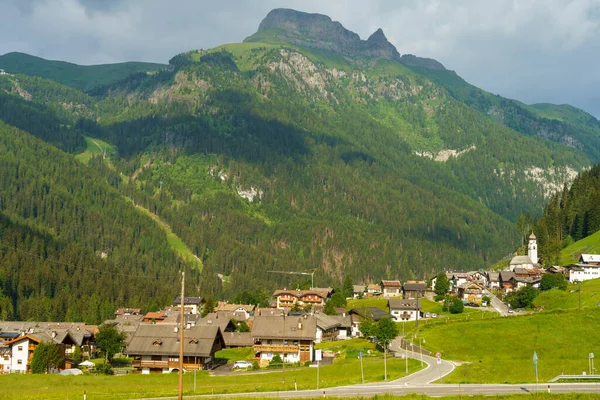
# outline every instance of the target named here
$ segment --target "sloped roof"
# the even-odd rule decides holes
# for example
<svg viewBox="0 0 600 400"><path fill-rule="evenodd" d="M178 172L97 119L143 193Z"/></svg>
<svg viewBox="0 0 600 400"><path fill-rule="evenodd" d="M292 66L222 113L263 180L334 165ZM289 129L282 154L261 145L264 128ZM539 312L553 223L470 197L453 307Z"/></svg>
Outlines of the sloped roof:
<svg viewBox="0 0 600 400"><path fill-rule="evenodd" d="M600 255L598 254L581 254L579 261L582 263L599 262L600 262Z"/></svg>
<svg viewBox="0 0 600 400"><path fill-rule="evenodd" d="M201 297L192 297L184 296L184 305L188 304L197 305L204 303L204 299ZM173 305L181 305L181 296L177 296L173 301Z"/></svg>
<svg viewBox="0 0 600 400"><path fill-rule="evenodd" d="M300 297L308 295L316 295L325 298L332 294L333 290L332 288L313 288L306 290L290 290L286 289L280 290L276 290L272 296L276 297L283 294L288 294L292 295L296 297Z"/></svg>
<svg viewBox="0 0 600 400"><path fill-rule="evenodd" d="M254 345L254 340L252 336L251 332L224 332L223 335L224 340L227 347L246 347Z"/></svg>
<svg viewBox="0 0 600 400"><path fill-rule="evenodd" d="M423 291L427 290L427 286L426 283L422 282L408 282L404 284L404 290L407 291Z"/></svg>
<svg viewBox="0 0 600 400"><path fill-rule="evenodd" d="M173 325L149 324L140 324L127 347L126 352L129 355L167 355L178 356L179 352L179 338L180 332L175 330ZM196 356L207 357L212 355L212 350L216 341L223 338L221 332L217 326L197 326L184 330L184 354L187 356Z"/></svg>
<svg viewBox="0 0 600 400"><path fill-rule="evenodd" d="M489 273L488 271L488 277L489 281L493 282L497 282L499 280L500 274L499 272L490 271Z"/></svg>
<svg viewBox="0 0 600 400"><path fill-rule="evenodd" d="M511 280L509 279L515 278L515 275L513 271L501 271L500 273L500 277L501 281L505 282Z"/></svg>
<svg viewBox="0 0 600 400"><path fill-rule="evenodd" d="M393 318L393 316L387 312L375 307L368 307L366 308L354 308L350 310L349 314L357 315L363 318L370 318L377 321L383 318Z"/></svg>
<svg viewBox="0 0 600 400"><path fill-rule="evenodd" d="M236 328L230 318L220 316L220 313L209 313L203 318L197 320L196 325L199 326L216 326L220 328L223 333L229 325L234 329Z"/></svg>
<svg viewBox="0 0 600 400"><path fill-rule="evenodd" d="M522 255L520 256L516 256L511 259L510 264L511 265L516 265L533 264L533 262L528 255Z"/></svg>
<svg viewBox="0 0 600 400"><path fill-rule="evenodd" d="M217 311L223 311L234 312L238 310L242 310L247 312L250 313L255 309L255 305L243 304L242 304L220 303L216 310Z"/></svg>
<svg viewBox="0 0 600 400"><path fill-rule="evenodd" d="M381 286L386 287L401 287L401 282L398 280L382 280L381 282Z"/></svg>
<svg viewBox="0 0 600 400"><path fill-rule="evenodd" d="M356 293L361 293L365 291L366 287L364 284L362 285L353 285L353 292Z"/></svg>
<svg viewBox="0 0 600 400"><path fill-rule="evenodd" d="M317 319L313 316L309 317L298 317L268 316L255 316L252 328L252 337L256 339L281 339L283 338L293 340L314 340L316 336Z"/></svg>
<svg viewBox="0 0 600 400"><path fill-rule="evenodd" d="M390 310L417 310L421 308L420 301L417 299L389 299L388 303Z"/></svg>

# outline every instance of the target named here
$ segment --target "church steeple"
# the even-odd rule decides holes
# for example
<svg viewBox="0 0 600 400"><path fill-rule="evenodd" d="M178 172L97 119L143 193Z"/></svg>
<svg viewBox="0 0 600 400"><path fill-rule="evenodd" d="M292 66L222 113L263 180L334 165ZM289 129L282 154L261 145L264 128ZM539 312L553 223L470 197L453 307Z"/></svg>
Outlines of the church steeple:
<svg viewBox="0 0 600 400"><path fill-rule="evenodd" d="M528 250L528 255L534 265L538 263L537 246L536 237L533 232L532 232L530 236L529 235Z"/></svg>

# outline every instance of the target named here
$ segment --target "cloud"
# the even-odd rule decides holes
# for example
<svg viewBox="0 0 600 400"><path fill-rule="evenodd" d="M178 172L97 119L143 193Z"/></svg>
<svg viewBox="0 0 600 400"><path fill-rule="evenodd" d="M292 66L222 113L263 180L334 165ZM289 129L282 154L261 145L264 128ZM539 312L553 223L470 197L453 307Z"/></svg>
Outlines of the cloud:
<svg viewBox="0 0 600 400"><path fill-rule="evenodd" d="M12 51L21 51L47 58L89 64L136 60L165 62L175 54L192 49L213 47L223 43L236 42L255 32L261 20L271 8L284 7L328 15L365 39L380 26L399 51L437 59L470 82L489 91L528 102L571 103L600 115L597 92L600 86L600 41L600 5L596 0L505 0L489 1L467 0L391 0L369 1L265 0L258 2L239 0L222 1L172 0L3 0L0 16L0 54Z"/></svg>

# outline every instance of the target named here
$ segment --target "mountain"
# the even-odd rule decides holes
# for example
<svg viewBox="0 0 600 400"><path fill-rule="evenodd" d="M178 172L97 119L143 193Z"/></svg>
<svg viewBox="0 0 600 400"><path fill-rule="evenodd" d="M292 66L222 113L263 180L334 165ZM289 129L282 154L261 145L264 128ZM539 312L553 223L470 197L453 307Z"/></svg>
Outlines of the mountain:
<svg viewBox="0 0 600 400"><path fill-rule="evenodd" d="M0 68L11 74L20 74L50 79L70 87L84 91L90 90L96 87L111 84L138 72L154 72L166 68L163 64L139 62L128 62L113 64L96 65L84 66L66 62L49 60L17 52L12 52L0 56Z"/></svg>
<svg viewBox="0 0 600 400"><path fill-rule="evenodd" d="M538 238L540 259L547 265L556 265L560 263L576 262L581 253L597 253L598 235L600 228L600 163L590 169L583 172L574 180L570 186L565 185L562 191L555 193L549 200L545 207L542 215L534 226L535 233Z"/></svg>
<svg viewBox="0 0 600 400"><path fill-rule="evenodd" d="M244 42L280 43L288 43L310 48L322 49L354 59L359 58L382 58L397 61L405 65L422 67L437 70L445 70L442 64L432 59L422 58L408 54L401 56L396 49L387 39L381 29L376 30L367 40L361 40L359 35L346 29L338 21L332 21L330 17L319 14L311 14L289 9L274 9L266 16L260 24L257 33L245 39Z"/></svg>
<svg viewBox="0 0 600 400"><path fill-rule="evenodd" d="M153 276L187 267L199 275L190 290L205 297L233 298L242 292L267 292L278 286L305 286L308 281L268 271L315 271L315 285L339 285L348 274L355 282L429 277L443 269L480 269L492 264L520 244L515 222L523 214L537 215L550 197L596 160L597 121L579 110L549 105L526 105L476 89L436 61L400 54L378 29L367 41L325 16L275 9L245 42L174 55L168 67L150 75L141 71L84 92L30 71L30 75L0 75L0 119L6 122L5 132L25 131L29 141L20 145L30 159L39 153L40 160L30 160L32 171L14 162L2 168L10 189L0 207L18 232L31 228L61 242L74 242L92 258L105 247L111 249L101 261L126 270L127 276ZM114 304L121 298L129 306L165 300L168 290L150 285L138 298L122 295L120 287L85 288ZM83 233L74 238L57 231L61 218L46 204L64 203L70 230ZM56 293L37 286L20 297L56 299ZM46 200L44 181L50 187L63 187L65 199ZM200 260L202 271L181 253L176 248L185 248ZM38 170L45 173L31 181L38 186L17 183ZM94 214L93 224L82 223L81 212ZM136 241L151 237L152 249ZM14 287L13 278L4 281L4 287ZM149 270L147 257L158 257ZM125 263L119 256L124 250L129 255ZM169 241L166 231L181 240ZM105 231L111 220L116 231ZM35 273L37 267L28 264L28 272ZM18 207L17 199L32 207ZM70 168L54 165L56 159Z"/></svg>

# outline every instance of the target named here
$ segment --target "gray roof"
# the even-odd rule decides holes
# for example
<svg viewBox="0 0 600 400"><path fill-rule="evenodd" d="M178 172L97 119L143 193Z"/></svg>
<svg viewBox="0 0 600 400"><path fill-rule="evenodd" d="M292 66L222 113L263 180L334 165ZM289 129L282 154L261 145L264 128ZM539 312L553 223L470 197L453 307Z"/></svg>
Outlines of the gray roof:
<svg viewBox="0 0 600 400"><path fill-rule="evenodd" d="M495 282L499 281L500 273L498 272L491 271L489 272L488 273L488 277L489 281L494 282Z"/></svg>
<svg viewBox="0 0 600 400"><path fill-rule="evenodd" d="M356 293L362 293L366 290L366 286L364 284L362 285L353 285L353 292Z"/></svg>
<svg viewBox="0 0 600 400"><path fill-rule="evenodd" d="M204 301L202 297L189 297L185 296L184 299L184 305L188 304L192 304L199 305L203 303L204 303ZM181 296L177 296L173 301L173 305L180 305L181 303Z"/></svg>
<svg viewBox="0 0 600 400"><path fill-rule="evenodd" d="M403 289L406 291L424 291L428 288L427 287L426 283L422 282L412 282L408 283L405 283Z"/></svg>
<svg viewBox="0 0 600 400"><path fill-rule="evenodd" d="M175 330L174 325L148 324L140 324L127 347L126 352L129 356L138 355L167 355L178 356L179 352L179 338L180 332ZM184 354L187 356L198 356L205 357L212 356L217 347L216 344L223 342L222 334L217 326L199 326L184 330Z"/></svg>
<svg viewBox="0 0 600 400"><path fill-rule="evenodd" d="M317 320L314 316L308 317L290 317L268 316L255 316L252 328L252 337L256 339L282 339L282 338L294 340L312 340L316 339L316 332Z"/></svg>
<svg viewBox="0 0 600 400"><path fill-rule="evenodd" d="M251 332L224 332L223 335L226 347L244 347L253 346L254 342Z"/></svg>
<svg viewBox="0 0 600 400"><path fill-rule="evenodd" d="M523 255L519 256L516 256L511 259L510 264L511 265L518 265L529 264L533 264L533 262L528 255Z"/></svg>
<svg viewBox="0 0 600 400"><path fill-rule="evenodd" d="M387 301L391 311L392 309L396 310L415 310L420 309L420 301L417 299L391 299Z"/></svg>
<svg viewBox="0 0 600 400"><path fill-rule="evenodd" d="M501 271L500 273L500 277L501 281L505 282L511 280L509 279L515 278L515 275L513 271Z"/></svg>
<svg viewBox="0 0 600 400"><path fill-rule="evenodd" d="M315 313L315 317L317 320L316 324L320 328L324 330L328 330L337 327L346 328L351 326L351 319L349 316L333 315L333 316L322 313Z"/></svg>
<svg viewBox="0 0 600 400"><path fill-rule="evenodd" d="M375 307L368 307L366 308L354 308L350 310L349 314L357 315L363 318L367 317L373 319L374 321L378 321L383 318L388 318L392 319L393 317L392 315L385 311Z"/></svg>
<svg viewBox="0 0 600 400"><path fill-rule="evenodd" d="M199 326L218 326L223 333L227 330L235 330L235 325L229 317L224 317L219 313L209 313L203 318L197 320L196 325Z"/></svg>

